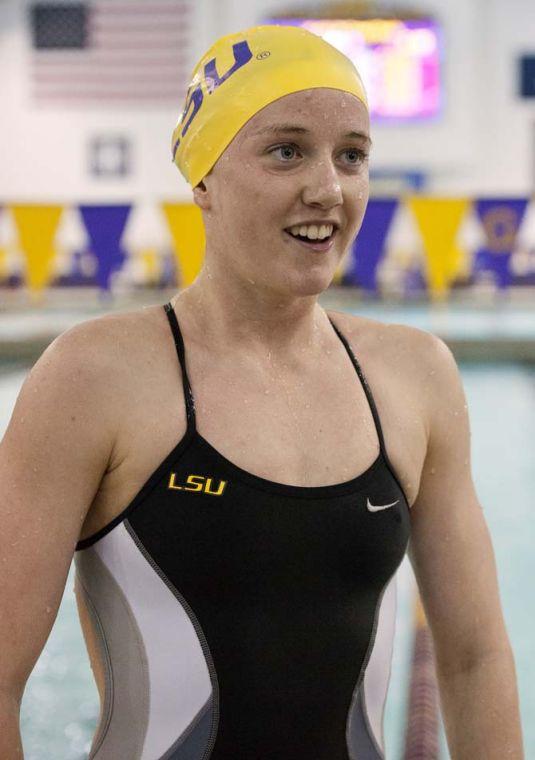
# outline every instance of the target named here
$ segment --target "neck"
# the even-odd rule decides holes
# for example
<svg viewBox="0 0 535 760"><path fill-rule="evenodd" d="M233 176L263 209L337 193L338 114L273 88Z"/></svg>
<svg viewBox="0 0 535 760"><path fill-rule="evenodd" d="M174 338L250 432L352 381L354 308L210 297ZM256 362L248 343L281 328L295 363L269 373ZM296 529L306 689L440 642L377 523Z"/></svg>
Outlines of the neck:
<svg viewBox="0 0 535 760"><path fill-rule="evenodd" d="M255 349L281 352L299 350L318 343L328 320L327 316L314 295L296 296L277 293L263 289L253 282L216 277L205 266L193 284L179 293L174 300L178 316L194 323L196 333L219 345L238 344L249 350Z"/></svg>

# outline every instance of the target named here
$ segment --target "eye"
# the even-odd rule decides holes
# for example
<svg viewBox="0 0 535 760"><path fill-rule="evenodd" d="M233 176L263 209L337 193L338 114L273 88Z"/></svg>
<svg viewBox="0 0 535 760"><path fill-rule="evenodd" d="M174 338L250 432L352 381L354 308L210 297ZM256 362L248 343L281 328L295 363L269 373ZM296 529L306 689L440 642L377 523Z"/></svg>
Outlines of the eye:
<svg viewBox="0 0 535 760"><path fill-rule="evenodd" d="M360 149L354 148L351 148L344 150L342 155L346 156L349 164L353 164L355 165L366 160L368 158L368 154L364 151Z"/></svg>
<svg viewBox="0 0 535 760"><path fill-rule="evenodd" d="M283 161L289 161L297 157L298 153L296 146L289 144L284 144L271 149L269 152L279 158Z"/></svg>

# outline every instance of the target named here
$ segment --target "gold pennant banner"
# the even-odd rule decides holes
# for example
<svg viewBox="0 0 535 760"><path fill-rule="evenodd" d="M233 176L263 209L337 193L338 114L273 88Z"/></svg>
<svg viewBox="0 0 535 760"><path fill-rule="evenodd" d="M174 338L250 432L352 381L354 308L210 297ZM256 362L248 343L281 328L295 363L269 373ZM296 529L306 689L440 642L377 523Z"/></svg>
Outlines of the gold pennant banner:
<svg viewBox="0 0 535 760"><path fill-rule="evenodd" d="M459 274L466 270L466 253L460 249L456 242L459 229L470 204L469 199L433 198L419 196L406 199L407 203L416 220L423 242L427 264L427 278L430 294L437 300L446 296L452 283Z"/></svg>
<svg viewBox="0 0 535 760"><path fill-rule="evenodd" d="M26 283L31 290L40 291L49 283L53 275L53 264L56 253L54 241L63 208L62 206L22 205L14 205L10 207L16 227L18 235L19 246L26 260Z"/></svg>
<svg viewBox="0 0 535 760"><path fill-rule="evenodd" d="M176 284L183 288L189 286L195 279L201 268L204 257L205 243L205 232L200 209L194 204L178 204L164 203L162 207L168 223L172 238L177 267L180 273L180 282Z"/></svg>
<svg viewBox="0 0 535 760"><path fill-rule="evenodd" d="M143 249L138 253L142 264L145 283L155 286L157 284L161 274L161 264L157 249L148 247Z"/></svg>
<svg viewBox="0 0 535 760"><path fill-rule="evenodd" d="M7 262L7 253L4 248L0 247L0 281L7 279L8 275Z"/></svg>

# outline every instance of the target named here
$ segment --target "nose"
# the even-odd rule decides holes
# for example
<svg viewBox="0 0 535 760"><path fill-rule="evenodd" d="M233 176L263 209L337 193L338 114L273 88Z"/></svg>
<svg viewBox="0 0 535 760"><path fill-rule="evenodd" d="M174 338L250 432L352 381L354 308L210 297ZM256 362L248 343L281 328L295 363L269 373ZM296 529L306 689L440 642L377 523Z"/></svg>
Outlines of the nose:
<svg viewBox="0 0 535 760"><path fill-rule="evenodd" d="M302 200L306 205L318 208L329 209L342 204L343 200L339 174L331 159L322 158L313 163L307 175L306 182L302 191Z"/></svg>

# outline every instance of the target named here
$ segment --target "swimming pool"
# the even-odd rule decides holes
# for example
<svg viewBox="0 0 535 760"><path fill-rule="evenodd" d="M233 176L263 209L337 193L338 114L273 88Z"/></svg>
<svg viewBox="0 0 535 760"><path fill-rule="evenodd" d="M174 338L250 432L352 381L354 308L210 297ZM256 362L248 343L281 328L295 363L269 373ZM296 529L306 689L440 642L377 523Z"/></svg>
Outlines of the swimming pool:
<svg viewBox="0 0 535 760"><path fill-rule="evenodd" d="M531 656L532 628L535 617L535 603L531 580L535 572L535 555L530 542L535 521L532 495L535 491L534 441L535 437L535 366L525 364L502 363L485 365L463 364L461 369L471 414L474 477L495 547L503 606L516 661L522 711L526 757L535 757L535 726L527 718L535 714L535 662ZM29 680L22 704L21 723L26 760L53 758L60 760L80 760L86 756L98 715L98 696L93 682L77 617L71 571L54 628ZM413 580L409 565L406 561L399 570L399 597L396 641L390 690L385 720L387 754L388 760L401 757L402 751L412 627ZM25 372L0 365L0 437L4 431Z"/></svg>

